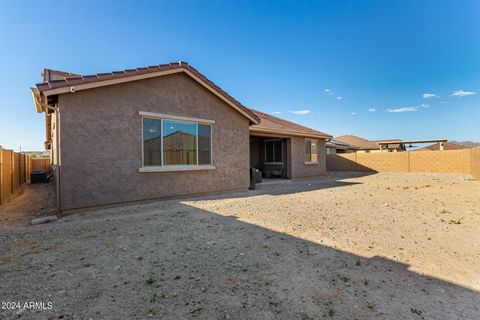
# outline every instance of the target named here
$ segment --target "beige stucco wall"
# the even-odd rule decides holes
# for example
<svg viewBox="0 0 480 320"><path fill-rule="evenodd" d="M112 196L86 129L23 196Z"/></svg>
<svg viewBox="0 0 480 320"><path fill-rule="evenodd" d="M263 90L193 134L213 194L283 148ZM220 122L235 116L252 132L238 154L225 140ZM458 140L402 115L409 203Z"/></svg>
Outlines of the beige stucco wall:
<svg viewBox="0 0 480 320"><path fill-rule="evenodd" d="M60 118L61 168L61 209L70 209L89 206L176 196L216 192L230 190L247 189L249 185L249 121L224 102L186 75L182 74L175 74L158 78L136 81L129 83L59 95ZM138 111L143 111L215 120L212 133L213 164L217 169L202 171L141 173L137 171L142 165L142 119Z"/></svg>
<svg viewBox="0 0 480 320"><path fill-rule="evenodd" d="M318 164L305 164L305 139L300 137L293 137L290 139L291 157L291 178L293 179L312 176L317 176L324 175L326 171L326 154L325 140L321 139L317 140Z"/></svg>

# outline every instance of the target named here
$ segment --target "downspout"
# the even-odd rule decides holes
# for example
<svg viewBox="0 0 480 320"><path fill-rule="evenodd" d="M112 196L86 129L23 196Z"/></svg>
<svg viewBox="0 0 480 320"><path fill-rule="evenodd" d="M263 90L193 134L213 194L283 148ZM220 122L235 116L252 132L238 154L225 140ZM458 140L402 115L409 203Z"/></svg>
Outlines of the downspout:
<svg viewBox="0 0 480 320"><path fill-rule="evenodd" d="M60 177L61 173L60 144L60 124L59 109L57 104L55 104L55 112L54 110L55 118L55 135L56 139L55 144L55 156L57 161L56 168L56 176L57 174L56 183L56 195L57 193L56 202L56 208L57 212L61 212L61 201L60 203L61 196L60 181L61 181Z"/></svg>

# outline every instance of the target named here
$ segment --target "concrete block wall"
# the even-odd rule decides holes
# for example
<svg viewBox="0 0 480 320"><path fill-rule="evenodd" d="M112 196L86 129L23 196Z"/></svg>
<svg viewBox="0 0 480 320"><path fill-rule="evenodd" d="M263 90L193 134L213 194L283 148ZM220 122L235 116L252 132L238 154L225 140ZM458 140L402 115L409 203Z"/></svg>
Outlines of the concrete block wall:
<svg viewBox="0 0 480 320"><path fill-rule="evenodd" d="M471 174L478 180L480 180L480 147L478 148L472 149L471 154Z"/></svg>
<svg viewBox="0 0 480 320"><path fill-rule="evenodd" d="M480 148L439 151L425 151L407 152L385 153L365 153L337 154L327 155L327 170L332 171L350 171L373 172L395 172L400 173L404 172L425 173L447 173L470 174L480 181Z"/></svg>

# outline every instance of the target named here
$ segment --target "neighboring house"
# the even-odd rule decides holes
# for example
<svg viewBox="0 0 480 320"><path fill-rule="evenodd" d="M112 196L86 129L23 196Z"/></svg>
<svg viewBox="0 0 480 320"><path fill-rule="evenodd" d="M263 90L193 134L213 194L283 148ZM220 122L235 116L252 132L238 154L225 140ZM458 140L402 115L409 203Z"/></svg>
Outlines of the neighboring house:
<svg viewBox="0 0 480 320"><path fill-rule="evenodd" d="M462 145L450 142L443 142L443 150L451 150L468 149L469 147ZM414 151L436 151L441 150L440 142L438 142L431 145L413 150Z"/></svg>
<svg viewBox="0 0 480 320"><path fill-rule="evenodd" d="M331 140L326 143L326 154L348 153L354 153L359 148L354 146L334 140Z"/></svg>
<svg viewBox="0 0 480 320"><path fill-rule="evenodd" d="M46 69L43 74L45 80L32 89L36 112L45 112L47 135L46 148L51 150L57 193L57 207L62 210L135 201L237 190L247 190L250 184L250 167L260 169L266 177L295 178L324 175L326 169L325 144L330 135L245 107L185 62L85 76Z"/></svg>
<svg viewBox="0 0 480 320"><path fill-rule="evenodd" d="M368 140L357 136L351 135L342 135L344 136L335 137L334 140L357 148L356 152L362 152L366 153L375 152L397 152L406 150L405 145L398 139L371 140ZM379 143L385 141L390 142L381 147Z"/></svg>

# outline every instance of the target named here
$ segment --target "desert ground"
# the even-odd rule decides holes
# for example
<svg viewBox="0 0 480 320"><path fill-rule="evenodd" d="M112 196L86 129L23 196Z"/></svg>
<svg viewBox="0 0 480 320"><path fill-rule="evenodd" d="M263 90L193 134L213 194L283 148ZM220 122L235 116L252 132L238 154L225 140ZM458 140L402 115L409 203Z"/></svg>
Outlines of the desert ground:
<svg viewBox="0 0 480 320"><path fill-rule="evenodd" d="M3 302L52 302L52 310L0 309L0 319L355 319L480 319L480 183L467 176L432 174L373 174L329 173L327 177L263 185L252 191L116 207L72 214L52 223L28 227L26 221L51 207L51 186L29 186L0 210L0 291ZM31 207L40 204L42 210Z"/></svg>

